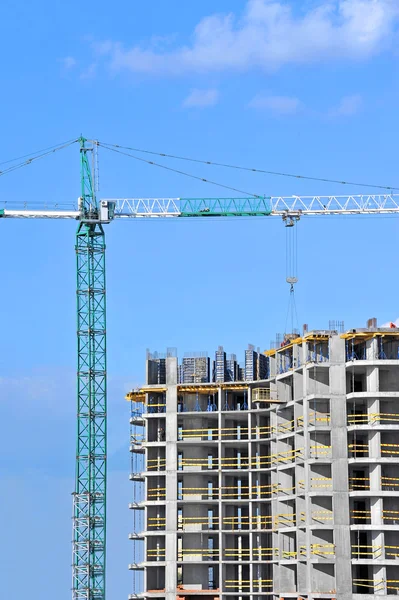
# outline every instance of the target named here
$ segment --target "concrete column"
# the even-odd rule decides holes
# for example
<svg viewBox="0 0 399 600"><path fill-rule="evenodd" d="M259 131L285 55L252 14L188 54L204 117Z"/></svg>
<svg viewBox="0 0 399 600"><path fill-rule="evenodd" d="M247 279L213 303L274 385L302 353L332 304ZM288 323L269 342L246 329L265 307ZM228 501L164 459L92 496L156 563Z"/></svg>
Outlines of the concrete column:
<svg viewBox="0 0 399 600"><path fill-rule="evenodd" d="M336 596L337 600L350 600L352 596L352 584L351 561L349 502L347 444L346 399L345 341L338 336L333 336L330 341L330 397L332 464L334 529L335 559Z"/></svg>
<svg viewBox="0 0 399 600"><path fill-rule="evenodd" d="M373 366L371 367L367 367L366 371L366 375L367 391L370 392L375 392L379 391L379 370L377 366Z"/></svg>
<svg viewBox="0 0 399 600"><path fill-rule="evenodd" d="M175 600L177 587L177 534L177 448L176 444L177 436L177 386L176 385L169 385L166 395L166 475L166 505L165 509L166 523L165 545L166 549L165 572L165 578L166 600ZM177 359L169 358L166 365L166 375L167 381L172 379L177 382Z"/></svg>
<svg viewBox="0 0 399 600"><path fill-rule="evenodd" d="M311 593L311 578L313 565L310 563L311 553L310 555L311 535L311 531L309 527L311 521L312 499L309 495L310 489L310 479L309 474L310 466L308 462L310 455L310 448L309 417L309 396L313 395L309 388L309 371L304 365L303 373L303 418L304 440L304 446L303 455L305 460L304 465L304 475L305 503L305 512L306 526L304 539L305 541L307 561L304 567L305 576L304 577L306 588L302 587L300 592L307 593ZM303 344L304 348L304 364L306 363L308 349L307 344Z"/></svg>
<svg viewBox="0 0 399 600"><path fill-rule="evenodd" d="M383 499L376 497L371 497L370 500L371 523L373 525L383 527Z"/></svg>
<svg viewBox="0 0 399 600"><path fill-rule="evenodd" d="M218 526L219 531L218 535L220 554L219 563L214 570L219 569L219 588L222 589L223 575L223 542L222 527L223 511L222 488L225 484L225 477L222 473L219 467L218 474L218 483L219 487L218 502L219 517ZM221 413L222 407L222 391L219 387L218 394L218 424L219 434L224 426ZM220 460L223 455L222 450L222 442L225 438L219 435L218 450L219 464L221 464Z"/></svg>
<svg viewBox="0 0 399 600"><path fill-rule="evenodd" d="M370 464L370 490L373 491L379 491L381 488L381 464Z"/></svg>
<svg viewBox="0 0 399 600"><path fill-rule="evenodd" d="M376 565L374 573L374 584L375 588L374 595L379 596L383 595L384 597L387 593L386 588L386 581L387 577L386 572L386 567L384 566Z"/></svg>
<svg viewBox="0 0 399 600"><path fill-rule="evenodd" d="M367 360L374 361L378 359L378 340L377 338L373 338L367 342Z"/></svg>
<svg viewBox="0 0 399 600"><path fill-rule="evenodd" d="M381 435L379 431L371 431L369 435L369 454L370 458L378 458L380 457L381 447Z"/></svg>

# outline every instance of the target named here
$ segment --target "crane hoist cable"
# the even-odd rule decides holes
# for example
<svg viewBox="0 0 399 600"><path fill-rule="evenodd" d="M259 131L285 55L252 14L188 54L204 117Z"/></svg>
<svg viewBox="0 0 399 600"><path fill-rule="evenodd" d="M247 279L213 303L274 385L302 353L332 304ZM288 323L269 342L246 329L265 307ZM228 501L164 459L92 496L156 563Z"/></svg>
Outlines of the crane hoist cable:
<svg viewBox="0 0 399 600"><path fill-rule="evenodd" d="M295 285L298 281L298 267L297 263L298 259L297 242L297 227L295 226L299 218L292 217L288 217L283 220L285 224L286 234L286 282L290 285L288 306L285 325L285 334L289 333L293 335L296 326L298 330L298 318L295 297ZM286 327L290 327L289 331Z"/></svg>

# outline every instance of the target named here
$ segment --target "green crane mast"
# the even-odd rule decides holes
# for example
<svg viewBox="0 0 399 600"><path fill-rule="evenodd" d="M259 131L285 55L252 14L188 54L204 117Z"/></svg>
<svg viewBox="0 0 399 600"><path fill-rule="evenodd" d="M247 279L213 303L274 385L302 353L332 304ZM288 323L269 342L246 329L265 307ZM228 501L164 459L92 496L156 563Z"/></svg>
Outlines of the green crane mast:
<svg viewBox="0 0 399 600"><path fill-rule="evenodd" d="M94 154L98 143L80 137L81 179L81 194L77 207L71 210L59 208L30 209L26 206L0 209L0 218L47 219L71 219L79 221L76 234L77 296L77 437L75 489L73 495L73 561L72 600L105 600L106 588L105 568L106 562L107 419L106 313L105 240L103 226L115 219L158 218L236 217L251 216L258 217L279 216L289 227L304 215L399 214L399 196L392 194L373 194L334 196L225 198L152 198L104 200L97 201L94 182ZM75 140L55 149L63 149ZM31 158L23 164L30 164Z"/></svg>
<svg viewBox="0 0 399 600"><path fill-rule="evenodd" d="M105 596L106 511L107 393L106 344L105 240L104 230L100 218L100 211L95 194L93 175L90 164L89 155L93 156L94 148L86 146L83 137L80 141L81 165L80 219L76 234L77 288L77 435L75 489L73 496L73 600L103 600Z"/></svg>

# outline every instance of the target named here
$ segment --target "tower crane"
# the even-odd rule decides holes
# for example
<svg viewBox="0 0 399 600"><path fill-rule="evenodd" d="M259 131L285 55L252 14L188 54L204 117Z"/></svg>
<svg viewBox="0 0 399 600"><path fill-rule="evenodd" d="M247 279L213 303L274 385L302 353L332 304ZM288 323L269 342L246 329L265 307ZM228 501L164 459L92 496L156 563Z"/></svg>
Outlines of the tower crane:
<svg viewBox="0 0 399 600"><path fill-rule="evenodd" d="M237 217L281 217L289 227L304 215L352 215L399 214L399 194L373 194L334 196L315 196L224 198L179 198L97 199L94 180L93 157L98 143L80 137L81 193L76 209L66 210L57 207L40 210L25 208L0 208L0 218L43 219L72 219L78 222L76 234L77 307L77 441L75 487L73 494L73 551L72 600L105 600L107 456L107 397L105 239L104 226L119 219Z"/></svg>

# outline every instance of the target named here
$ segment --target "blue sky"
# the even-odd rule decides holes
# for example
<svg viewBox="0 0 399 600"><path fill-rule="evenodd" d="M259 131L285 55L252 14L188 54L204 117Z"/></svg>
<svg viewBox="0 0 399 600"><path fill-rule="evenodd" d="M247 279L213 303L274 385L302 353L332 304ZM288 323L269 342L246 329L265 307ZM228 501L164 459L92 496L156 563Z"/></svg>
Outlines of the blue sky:
<svg viewBox="0 0 399 600"><path fill-rule="evenodd" d="M398 39L399 8L395 0L280 1L276 0L160 1L107 3L87 1L18 3L4 0L0 25L0 63L2 78L0 137L0 162L83 134L107 142L247 166L384 185L399 185L397 173ZM112 598L126 598L131 591L129 532L131 528L128 441L128 407L122 398L126 391L143 380L145 349L214 350L220 344L241 358L248 341L266 349L276 333L284 331L288 301L285 266L285 230L280 220L116 222L107 227L110 460L108 592ZM19 600L28 588L31 600L70 598L71 522L75 434L75 302L74 223L7 221L0 223L1 272L0 401L1 570L3 595L10 600ZM398 230L397 218L334 218L302 219L298 227L298 270L297 303L299 323L324 328L330 319L343 319L348 327L361 326L373 315L382 323L399 317L396 265ZM102 151L99 156L101 197L214 196L223 193L220 189ZM57 155L0 178L0 201L73 202L79 194L79 158L76 146ZM362 188L287 179L175 162L166 163L256 194L278 195L360 193Z"/></svg>

